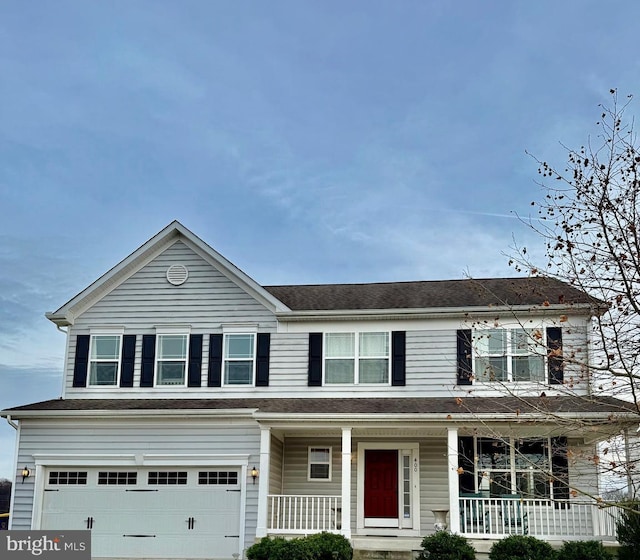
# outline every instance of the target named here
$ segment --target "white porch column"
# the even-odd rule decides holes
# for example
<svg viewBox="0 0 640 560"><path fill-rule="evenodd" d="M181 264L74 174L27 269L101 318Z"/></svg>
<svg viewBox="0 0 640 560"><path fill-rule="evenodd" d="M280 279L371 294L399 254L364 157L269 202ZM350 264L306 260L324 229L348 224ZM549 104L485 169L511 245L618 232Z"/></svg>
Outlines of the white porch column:
<svg viewBox="0 0 640 560"><path fill-rule="evenodd" d="M448 440L447 444L449 497L449 528L452 533L460 533L459 489L458 458L458 432L457 428L448 428Z"/></svg>
<svg viewBox="0 0 640 560"><path fill-rule="evenodd" d="M350 428L342 428L342 480L341 503L341 532L347 539L351 539L351 533L350 520L351 516L350 512L351 502L351 463L352 429Z"/></svg>
<svg viewBox="0 0 640 560"><path fill-rule="evenodd" d="M270 460L270 447L271 439L270 428L261 427L260 451L258 501L257 520L256 537L261 538L267 535L268 496L269 492L269 482L270 476L269 472Z"/></svg>

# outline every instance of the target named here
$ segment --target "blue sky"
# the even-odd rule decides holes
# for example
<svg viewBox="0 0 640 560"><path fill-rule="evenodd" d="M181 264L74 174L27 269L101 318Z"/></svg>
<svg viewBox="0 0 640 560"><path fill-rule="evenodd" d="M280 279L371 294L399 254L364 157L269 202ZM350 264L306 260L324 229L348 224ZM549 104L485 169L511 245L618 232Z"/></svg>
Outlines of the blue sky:
<svg viewBox="0 0 640 560"><path fill-rule="evenodd" d="M0 403L2 408L60 396L64 337L45 317L176 218L261 284L384 281L516 275L506 262L514 239L536 251L536 241L514 216L529 214L531 201L541 198L535 163L524 150L561 164L565 159L559 141L575 147L597 131L598 103L607 102L609 88L617 88L622 96L640 92L640 59L636 43L640 4L635 1L493 1L373 0L331 1L60 1L1 3L0 7ZM14 431L4 420L0 427L0 477L14 478Z"/></svg>

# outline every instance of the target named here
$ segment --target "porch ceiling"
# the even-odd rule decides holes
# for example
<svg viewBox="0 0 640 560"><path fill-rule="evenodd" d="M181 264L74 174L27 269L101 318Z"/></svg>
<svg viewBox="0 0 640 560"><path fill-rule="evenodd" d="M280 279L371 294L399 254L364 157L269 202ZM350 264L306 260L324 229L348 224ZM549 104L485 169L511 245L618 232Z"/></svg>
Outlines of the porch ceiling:
<svg viewBox="0 0 640 560"><path fill-rule="evenodd" d="M510 422L469 420L465 422L436 423L425 421L400 421L396 422L385 420L377 422L361 422L344 420L332 422L304 419L292 420L287 422L275 421L261 421L262 425L270 427L272 434L279 439L290 438L331 438L340 439L344 427L350 428L353 440L377 439L398 440L422 440L427 439L442 440L447 438L448 428L457 427L459 436L474 435L489 437L508 437L523 438L564 436L577 442L590 443L602 441L619 434L619 430L612 424L588 424L568 422L540 421L528 421Z"/></svg>

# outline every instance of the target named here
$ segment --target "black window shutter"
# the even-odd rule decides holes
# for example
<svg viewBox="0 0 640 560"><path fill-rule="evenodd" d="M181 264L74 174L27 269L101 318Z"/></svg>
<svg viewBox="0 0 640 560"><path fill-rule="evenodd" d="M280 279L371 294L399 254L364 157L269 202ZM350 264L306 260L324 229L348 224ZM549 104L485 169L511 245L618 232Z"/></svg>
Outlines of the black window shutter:
<svg viewBox="0 0 640 560"><path fill-rule="evenodd" d="M323 351L323 333L309 333L309 356L308 379L308 386L322 386L322 373Z"/></svg>
<svg viewBox="0 0 640 560"><path fill-rule="evenodd" d="M88 366L90 335L78 335L76 341L76 346L73 379L73 387L86 387L86 382Z"/></svg>
<svg viewBox="0 0 640 560"><path fill-rule="evenodd" d="M458 437L458 450L459 480L459 493L475 493L475 461L474 438L471 436Z"/></svg>
<svg viewBox="0 0 640 560"><path fill-rule="evenodd" d="M257 336L257 349L256 372L256 386L265 387L269 385L269 370L270 348L270 333L259 333Z"/></svg>
<svg viewBox="0 0 640 560"><path fill-rule="evenodd" d="M223 334L211 334L209 341L208 381L208 387L220 387L222 380L222 358Z"/></svg>
<svg viewBox="0 0 640 560"><path fill-rule="evenodd" d="M552 474L553 494L554 500L561 500L561 502L556 501L555 504L556 509L564 509L569 507L568 501L570 496L568 458L567 452L568 448L567 437L555 437L551 438L552 466Z"/></svg>
<svg viewBox="0 0 640 560"><path fill-rule="evenodd" d="M472 331L469 329L462 329L457 331L457 385L472 385L472 348L471 344L472 336Z"/></svg>
<svg viewBox="0 0 640 560"><path fill-rule="evenodd" d="M121 360L120 387L133 387L134 367L135 361L136 339L136 335L123 335L122 345Z"/></svg>
<svg viewBox="0 0 640 560"><path fill-rule="evenodd" d="M156 335L143 335L142 342L141 378L140 383L140 387L153 387L154 378L155 356Z"/></svg>
<svg viewBox="0 0 640 560"><path fill-rule="evenodd" d="M549 353L548 364L548 376L550 384L563 384L564 366L562 356L562 329L558 327L550 327L546 329L547 339L547 345Z"/></svg>
<svg viewBox="0 0 640 560"><path fill-rule="evenodd" d="M406 386L406 335L405 331L394 331L392 334L391 349L392 347L392 386Z"/></svg>
<svg viewBox="0 0 640 560"><path fill-rule="evenodd" d="M203 334L190 334L189 349L188 376L187 382L189 387L201 387L202 356Z"/></svg>

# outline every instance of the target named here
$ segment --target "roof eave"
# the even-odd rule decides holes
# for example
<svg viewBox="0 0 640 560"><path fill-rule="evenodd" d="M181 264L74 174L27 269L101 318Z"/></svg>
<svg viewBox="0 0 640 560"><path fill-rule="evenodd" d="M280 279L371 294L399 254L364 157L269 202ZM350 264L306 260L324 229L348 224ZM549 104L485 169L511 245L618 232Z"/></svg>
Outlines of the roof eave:
<svg viewBox="0 0 640 560"><path fill-rule="evenodd" d="M74 314L70 311L62 313L54 312L46 312L45 317L59 327L66 327L74 325L75 318Z"/></svg>
<svg viewBox="0 0 640 560"><path fill-rule="evenodd" d="M0 417L10 417L14 420L37 418L59 418L70 417L97 418L112 418L117 417L121 418L132 417L140 418L145 417L183 417L187 416L210 417L253 417L258 409L254 408L224 409L192 409L150 409L134 410L130 409L112 410L107 409L87 410L13 410L9 409L0 411Z"/></svg>
<svg viewBox="0 0 640 560"><path fill-rule="evenodd" d="M465 318L471 316L482 316L508 313L516 316L522 313L540 316L568 314L587 316L592 316L594 312L593 305L586 303L577 304L521 305L507 306L509 305L424 308L360 309L320 310L303 310L281 311L276 313L278 320L284 322L295 322L315 320L402 319Z"/></svg>

